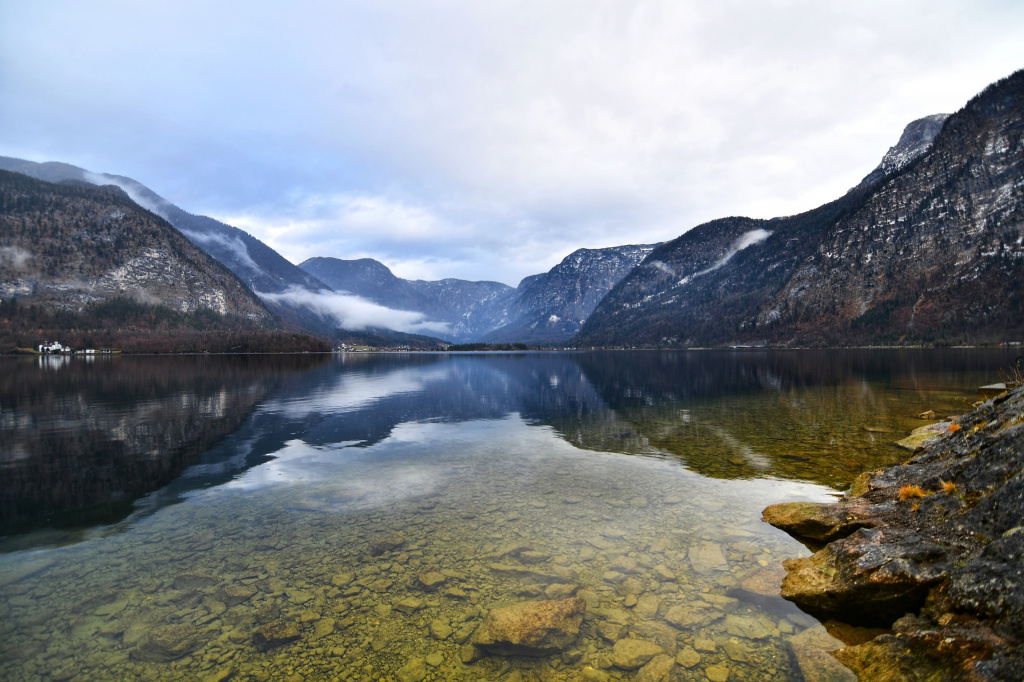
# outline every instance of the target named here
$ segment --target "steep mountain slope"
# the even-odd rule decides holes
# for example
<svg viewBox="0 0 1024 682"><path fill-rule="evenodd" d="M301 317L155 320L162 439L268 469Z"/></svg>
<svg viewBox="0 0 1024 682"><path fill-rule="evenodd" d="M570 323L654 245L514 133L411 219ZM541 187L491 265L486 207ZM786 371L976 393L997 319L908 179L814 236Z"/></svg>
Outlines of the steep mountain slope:
<svg viewBox="0 0 1024 682"><path fill-rule="evenodd" d="M384 265L373 259L344 260L335 258L316 257L302 263L298 266L336 291L351 293L388 308L424 313L428 320L448 323L451 330L450 339L460 342L478 340L481 335L505 322L508 304L516 290L502 283L485 281L477 282L453 279L435 281L407 280L397 277Z"/></svg>
<svg viewBox="0 0 1024 682"><path fill-rule="evenodd" d="M46 183L17 173L0 172L0 294L53 311L81 310L86 305L127 297L143 303L158 304L185 314L208 308L222 315L233 315L253 321L272 322L272 315L239 279L182 236L167 222L140 208L119 188Z"/></svg>
<svg viewBox="0 0 1024 682"><path fill-rule="evenodd" d="M946 121L927 153L867 186L859 186L838 200L802 215L765 221L733 217L704 224L655 250L601 302L572 343L583 345L699 345L741 343L842 343L995 341L1024 335L1024 154L1024 72L1018 72L986 89Z"/></svg>
<svg viewBox="0 0 1024 682"><path fill-rule="evenodd" d="M934 114L914 121L906 126L897 144L889 149L877 167L860 182L859 187L866 187L900 170L930 150L935 138L939 133L950 114Z"/></svg>
<svg viewBox="0 0 1024 682"><path fill-rule="evenodd" d="M522 342L534 344L552 344L564 342L576 334L602 298L654 249L656 245L627 245L600 249L579 249L568 256L548 272L524 278L517 288L515 298L508 311L509 323L486 334L482 340L489 342Z"/></svg>
<svg viewBox="0 0 1024 682"><path fill-rule="evenodd" d="M162 217L215 259L227 267L254 290L263 293L280 293L295 287L315 292L328 287L285 259L272 249L245 232L208 217L189 214L140 183L128 177L88 171L69 164L55 162L39 163L7 157L0 157L0 169L12 171L50 182L82 182L99 185L115 185L125 191L136 203ZM304 307L268 302L268 307L291 323L319 333L329 333L334 331L331 323Z"/></svg>

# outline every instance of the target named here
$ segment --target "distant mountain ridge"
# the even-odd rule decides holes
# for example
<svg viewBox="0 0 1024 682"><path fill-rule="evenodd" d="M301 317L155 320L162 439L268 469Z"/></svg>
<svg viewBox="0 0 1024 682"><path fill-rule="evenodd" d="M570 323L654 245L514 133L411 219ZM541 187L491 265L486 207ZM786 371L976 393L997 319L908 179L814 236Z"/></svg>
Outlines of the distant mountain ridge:
<svg viewBox="0 0 1024 682"><path fill-rule="evenodd" d="M0 170L0 297L17 299L55 311L77 311L88 305L122 297L159 305L188 314L207 308L223 315L234 315L256 322L271 323L273 318L260 301L232 273L198 249L164 221L141 209L119 189L55 184Z"/></svg>
<svg viewBox="0 0 1024 682"><path fill-rule="evenodd" d="M579 249L570 254L548 272L524 278L519 285L507 316L510 320L504 325L486 334L482 340L489 342L521 342L533 344L556 344L566 341L576 334L604 296L624 277L636 267L657 245L625 245L598 249Z"/></svg>
<svg viewBox="0 0 1024 682"><path fill-rule="evenodd" d="M499 282L446 279L437 281L407 280L397 277L382 263L369 258L349 260L326 257L311 258L298 266L335 290L360 296L385 307L423 313L428 319L447 323L451 330L450 339L457 342L485 341L491 343L523 342L533 344L558 344L572 337L603 296L653 249L654 245L631 245L600 249L578 249L548 272L524 278L516 290Z"/></svg>
<svg viewBox="0 0 1024 682"><path fill-rule="evenodd" d="M908 136L914 144L896 146L879 167L882 172L835 201L799 215L768 220L732 217L704 224L657 248L604 298L571 344L610 346L684 346L750 344L776 344L979 343L1024 338L1024 164L1024 70L989 86L949 118L931 117ZM926 139L941 121L941 128L931 142ZM764 239L742 243L755 233Z"/></svg>
<svg viewBox="0 0 1024 682"><path fill-rule="evenodd" d="M92 172L70 164L55 162L38 163L9 157L0 157L0 169L16 172L49 182L78 182L96 185L113 185L121 188L133 201L168 221L191 241L229 269L257 293L280 293L296 287L314 292L328 287L286 260L275 251L244 231L205 216L193 215L176 206L136 180L123 176ZM334 334L333 324L306 308L267 301L266 305L281 317L295 325L319 333Z"/></svg>

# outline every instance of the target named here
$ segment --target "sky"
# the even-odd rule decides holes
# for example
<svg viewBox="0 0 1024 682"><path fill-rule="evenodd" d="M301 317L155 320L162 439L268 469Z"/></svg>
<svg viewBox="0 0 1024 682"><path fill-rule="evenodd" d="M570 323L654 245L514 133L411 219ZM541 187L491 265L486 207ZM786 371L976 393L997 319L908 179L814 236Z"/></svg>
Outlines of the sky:
<svg viewBox="0 0 1024 682"><path fill-rule="evenodd" d="M402 0L262 2L4 0L0 5L0 155L71 163L93 171L130 176L191 213L208 215L246 230L296 264L312 256L375 257L406 279L490 279L514 285L524 276L546 271L575 249L665 241L709 220L732 215L768 218L805 211L841 195L874 168L908 122L931 113L953 112L990 83L1024 66L1024 3L1013 1L874 1L721 0L646 2L590 0Z"/></svg>

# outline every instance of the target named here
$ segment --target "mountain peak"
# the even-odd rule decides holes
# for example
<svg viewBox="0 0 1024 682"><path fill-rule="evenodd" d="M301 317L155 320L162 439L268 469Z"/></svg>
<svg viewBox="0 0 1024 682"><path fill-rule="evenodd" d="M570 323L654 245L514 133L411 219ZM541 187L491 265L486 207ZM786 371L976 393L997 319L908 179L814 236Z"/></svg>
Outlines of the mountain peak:
<svg viewBox="0 0 1024 682"><path fill-rule="evenodd" d="M913 121L906 126L897 143L888 150L877 167L860 182L858 188L872 184L900 170L927 152L932 146L936 138L950 114L939 113L927 116Z"/></svg>

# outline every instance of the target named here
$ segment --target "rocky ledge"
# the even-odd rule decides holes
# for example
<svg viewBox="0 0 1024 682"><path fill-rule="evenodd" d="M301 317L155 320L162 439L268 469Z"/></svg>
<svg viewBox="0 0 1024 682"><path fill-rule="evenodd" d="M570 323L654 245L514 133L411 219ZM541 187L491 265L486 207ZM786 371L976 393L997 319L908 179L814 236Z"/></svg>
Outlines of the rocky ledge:
<svg viewBox="0 0 1024 682"><path fill-rule="evenodd" d="M860 476L844 499L836 504L789 503L767 507L763 519L817 549L811 557L786 561L782 595L817 616L860 625L888 628L885 634L833 653L838 659L866 680L1003 680L1024 678L1024 388L989 401L947 426L943 435L922 445L905 464Z"/></svg>

